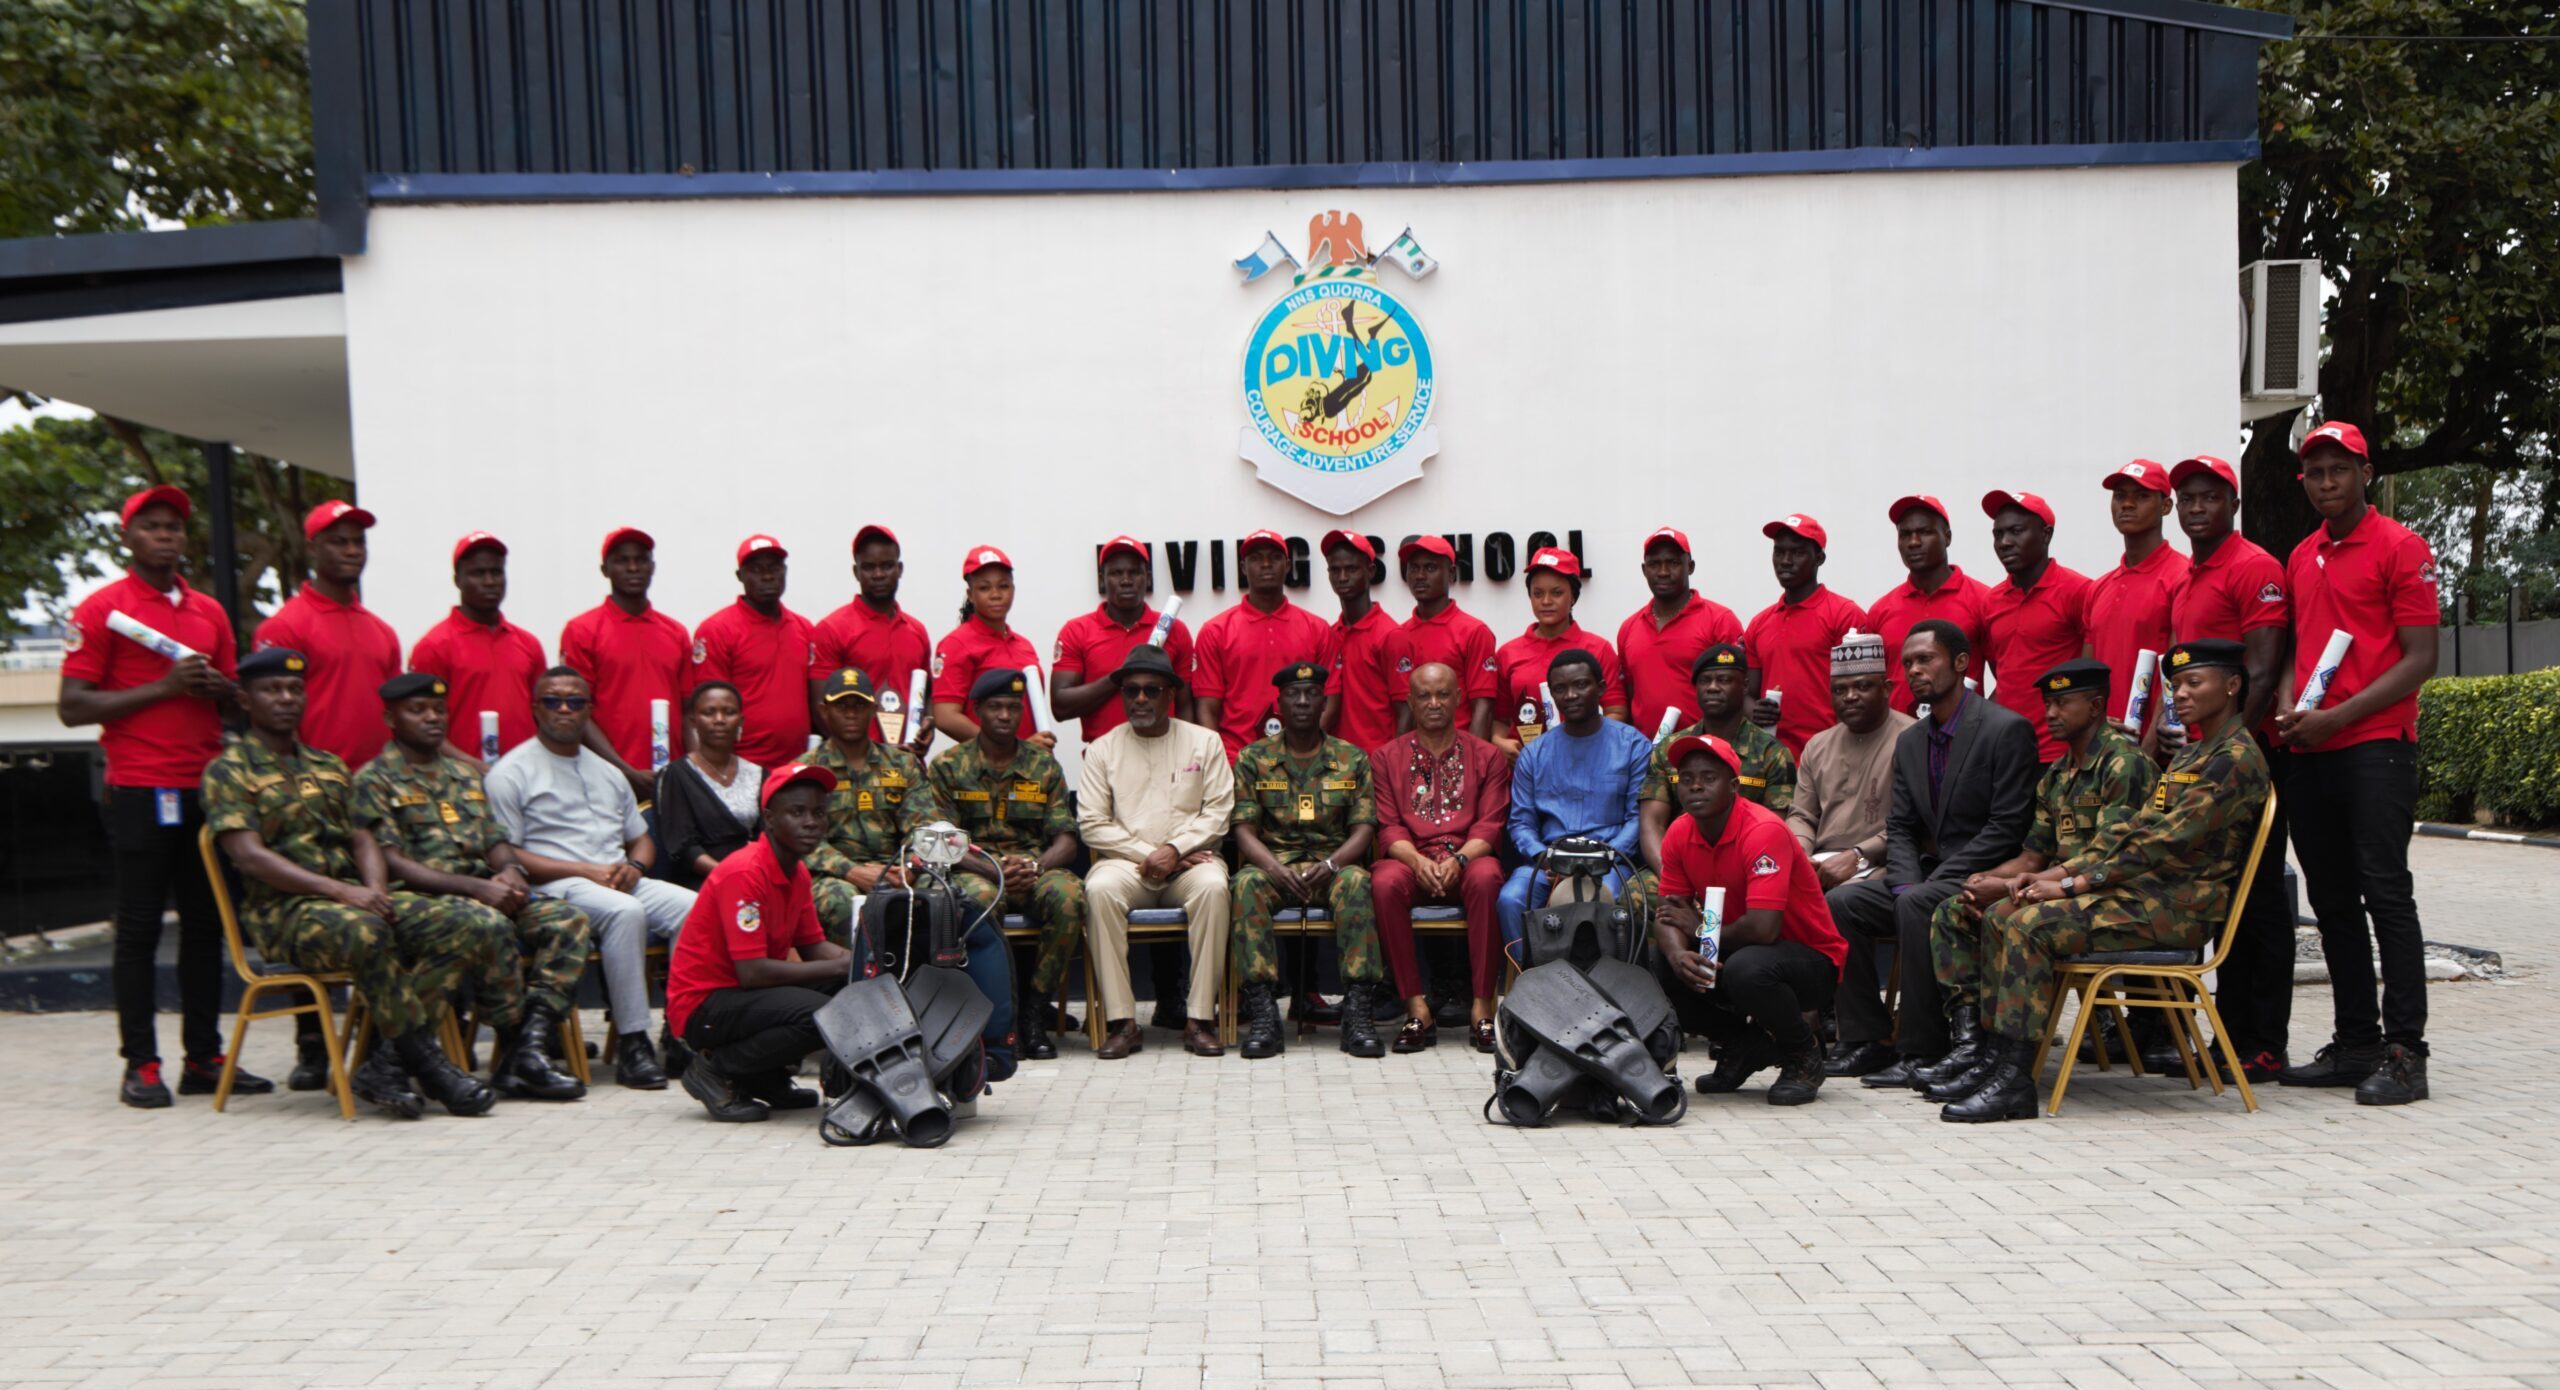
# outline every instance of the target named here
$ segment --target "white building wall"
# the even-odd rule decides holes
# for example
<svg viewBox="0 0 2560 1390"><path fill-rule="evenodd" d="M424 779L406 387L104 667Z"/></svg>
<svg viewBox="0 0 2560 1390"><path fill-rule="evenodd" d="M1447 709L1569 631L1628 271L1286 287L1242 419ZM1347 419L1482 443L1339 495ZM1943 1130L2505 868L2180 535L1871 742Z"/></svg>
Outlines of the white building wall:
<svg viewBox="0 0 2560 1390"><path fill-rule="evenodd" d="M602 597L594 546L611 525L639 524L659 538L658 602L690 625L731 599L736 541L768 529L793 550L792 605L814 619L850 597L848 538L866 520L887 522L906 540L908 605L940 636L957 617L961 551L980 541L1006 546L1020 566L1016 624L1045 651L1061 622L1092 605L1091 547L1114 532L1204 542L1193 626L1235 598L1207 591L1206 541L1267 525L1312 541L1337 521L1261 483L1236 451L1243 339L1284 281L1242 286L1229 263L1271 229L1298 250L1310 217L1332 207L1359 213L1374 248L1409 224L1443 269L1419 284L1385 274L1422 320L1437 356L1443 450L1423 477L1350 518L1367 533L1581 531L1595 571L1580 618L1604 637L1645 598L1636 549L1655 525L1682 525L1699 545L1699 586L1747 617L1775 597L1759 525L1785 511L1811 511L1832 531L1830 583L1864 604L1899 578L1885 504L1906 490L1940 494L1956 513L1956 559L1985 583L2000 578L1975 501L1993 486L2043 491L2062 509L2057 553L2091 573L2114 561L2099 477L2125 459L2236 451L2235 177L2229 165L2122 169L1733 178L1491 188L376 208L367 253L346 264L349 369L360 498L381 516L367 596L411 641L451 603L447 558L454 537L485 527L513 545L513 616L552 644L564 619ZM1507 637L1528 622L1518 584L1477 577L1461 601ZM1302 601L1330 615L1320 571Z"/></svg>

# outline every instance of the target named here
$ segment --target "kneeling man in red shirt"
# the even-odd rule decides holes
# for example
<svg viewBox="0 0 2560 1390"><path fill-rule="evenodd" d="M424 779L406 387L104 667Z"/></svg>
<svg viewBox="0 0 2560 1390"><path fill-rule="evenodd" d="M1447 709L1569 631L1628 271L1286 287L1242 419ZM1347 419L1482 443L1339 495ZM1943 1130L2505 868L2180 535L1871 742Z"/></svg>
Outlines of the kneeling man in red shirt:
<svg viewBox="0 0 2560 1390"><path fill-rule="evenodd" d="M767 776L762 791L764 835L720 863L703 884L673 950L668 982L667 1025L696 1052L682 1083L716 1122L762 1121L772 1110L814 1108L820 1097L791 1083L791 1069L824 1044L814 1017L849 976L849 951L826 940L816 914L804 857L824 842L828 826L825 802L837 779L826 768L794 762Z"/></svg>
<svg viewBox="0 0 2560 1390"><path fill-rule="evenodd" d="M1704 1034L1717 1044L1717 1066L1696 1083L1700 1094L1730 1093L1761 1068L1781 1068L1767 1095L1771 1105L1801 1105L1815 1100L1824 1077L1822 1048L1805 1015L1830 1007L1848 951L1832 920L1816 871L1780 816L1737 796L1741 761L1728 742L1707 734L1675 739L1666 752L1683 814L1663 835L1661 893L1654 919L1657 965L1684 1032ZM1708 888L1721 888L1725 914L1713 957L1701 951L1697 938L1703 896Z"/></svg>

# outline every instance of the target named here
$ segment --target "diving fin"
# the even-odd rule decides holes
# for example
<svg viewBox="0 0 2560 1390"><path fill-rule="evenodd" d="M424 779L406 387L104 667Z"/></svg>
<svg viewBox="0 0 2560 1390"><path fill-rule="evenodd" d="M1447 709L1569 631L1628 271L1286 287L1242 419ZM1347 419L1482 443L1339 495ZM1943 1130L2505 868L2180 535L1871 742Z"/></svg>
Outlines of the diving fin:
<svg viewBox="0 0 2560 1390"><path fill-rule="evenodd" d="M829 1052L854 1078L854 1094L872 1091L905 1141L915 1147L934 1147L948 1139L953 1124L927 1068L927 1051L914 1013L897 980L884 974L850 982L814 1016ZM843 1102L829 1109L828 1120L849 1133L860 1134L851 1114L838 1121Z"/></svg>
<svg viewBox="0 0 2560 1390"><path fill-rule="evenodd" d="M1645 1120L1658 1123L1677 1116L1683 1099L1679 1085L1656 1066L1644 1043L1652 1029L1639 1029L1636 1020L1593 980L1561 960L1523 971L1503 1000L1502 1011L1540 1042L1540 1052L1552 1051L1565 1062L1625 1097ZM1612 977L1645 1005L1642 994L1612 972ZM1668 1001L1654 991L1660 1010L1668 1011Z"/></svg>

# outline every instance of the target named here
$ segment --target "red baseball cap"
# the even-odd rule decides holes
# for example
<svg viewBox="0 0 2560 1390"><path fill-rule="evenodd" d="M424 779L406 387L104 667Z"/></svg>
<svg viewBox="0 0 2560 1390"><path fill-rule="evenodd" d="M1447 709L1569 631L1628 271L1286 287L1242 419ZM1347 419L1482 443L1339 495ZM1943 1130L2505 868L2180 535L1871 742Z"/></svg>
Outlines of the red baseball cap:
<svg viewBox="0 0 2560 1390"><path fill-rule="evenodd" d="M183 521L191 516L191 500L184 490L174 485L162 484L145 488L130 495L123 504L121 514L123 524L130 525L135 517L146 507L157 504L164 504L172 507Z"/></svg>
<svg viewBox="0 0 2560 1390"><path fill-rule="evenodd" d="M494 535L485 531L476 530L466 534L456 542L452 557L453 563L457 565L466 554L475 549L482 548L492 548L502 556L508 553L508 547Z"/></svg>
<svg viewBox="0 0 2560 1390"><path fill-rule="evenodd" d="M1982 498L1982 508L1986 516L1996 520L2001 511L2014 506L2039 518L2049 527L2055 524L2054 509L2039 495L2023 492L2014 493L2004 490L1993 490Z"/></svg>
<svg viewBox="0 0 2560 1390"><path fill-rule="evenodd" d="M1403 542L1397 552L1400 563L1409 559L1417 552L1435 555L1454 564L1456 559L1454 547L1445 537L1437 534L1424 534Z"/></svg>
<svg viewBox="0 0 2560 1390"><path fill-rule="evenodd" d="M795 785L806 784L815 785L822 793L832 791L837 785L837 778L831 770L819 765L796 761L766 776L760 792L759 806L768 805L780 791Z"/></svg>
<svg viewBox="0 0 2560 1390"><path fill-rule="evenodd" d="M615 546L625 541L635 541L654 552L654 538L638 527L622 526L610 531L605 537L600 548L600 558L608 556Z"/></svg>
<svg viewBox="0 0 2560 1390"><path fill-rule="evenodd" d="M306 516L303 527L306 540L312 539L332 525L351 518L359 527L369 528L376 524L375 515L344 500L333 499L315 506Z"/></svg>
<svg viewBox="0 0 2560 1390"><path fill-rule="evenodd" d="M2170 482L2173 489L2181 485L2190 478L2199 474L2211 474L2226 483L2237 494L2240 486L2235 467L2227 461L2214 456L2199 455L2183 460L2174 467L2170 475Z"/></svg>
<svg viewBox="0 0 2560 1390"><path fill-rule="evenodd" d="M1103 544L1097 562L1107 562L1114 554L1127 553L1151 563L1151 553L1145 544L1126 534L1113 536Z"/></svg>
<svg viewBox="0 0 2560 1390"><path fill-rule="evenodd" d="M1277 532L1269 529L1258 529L1244 536L1238 543L1236 552L1239 560L1257 547L1268 546L1281 550L1285 554L1288 550L1286 539Z"/></svg>
<svg viewBox="0 0 2560 1390"><path fill-rule="evenodd" d="M2359 427L2352 424L2334 421L2325 423L2313 430L2304 438L2298 457L2306 457L2312 448L2321 443L2336 444L2361 459L2369 459L2369 453L2365 438Z"/></svg>
<svg viewBox="0 0 2560 1390"><path fill-rule="evenodd" d="M2131 483L2164 495L2172 491L2167 469L2158 463L2147 459L2136 459L2108 475L2102 482L2102 487L2111 491L2120 483Z"/></svg>
<svg viewBox="0 0 2560 1390"><path fill-rule="evenodd" d="M1820 523L1811 516L1798 513L1788 515L1762 527L1764 536L1772 539L1791 534L1813 543L1819 548L1827 550L1827 533Z"/></svg>
<svg viewBox="0 0 2560 1390"><path fill-rule="evenodd" d="M1552 546L1540 548L1532 552L1524 569L1524 575L1545 568L1565 577L1578 579L1583 576L1579 560L1568 550Z"/></svg>
<svg viewBox="0 0 2560 1390"><path fill-rule="evenodd" d="M779 559L787 559L789 553L776 538L768 534L758 533L749 536L738 545L735 557L736 564L742 565L752 556L769 552Z"/></svg>
<svg viewBox="0 0 2560 1390"><path fill-rule="evenodd" d="M866 524L857 531L851 542L851 549L856 551L868 541L875 538L885 540L894 545L901 544L895 534L887 527L876 524Z"/></svg>
<svg viewBox="0 0 2560 1390"><path fill-rule="evenodd" d="M1327 554L1338 545L1346 545L1373 561L1377 558L1375 548L1364 534L1347 529L1338 529L1327 532L1319 544L1319 554Z"/></svg>
<svg viewBox="0 0 2560 1390"><path fill-rule="evenodd" d="M971 548L964 557L962 573L965 578L989 566L999 566L1010 570L1015 568L1008 555L999 548L991 545L980 545Z"/></svg>
<svg viewBox="0 0 2560 1390"><path fill-rule="evenodd" d="M1915 494L1904 496L1893 502L1889 509L1888 520L1897 524L1908 511L1915 508L1924 508L1940 517L1943 522L1952 523L1952 518L1942 502L1934 496Z"/></svg>
<svg viewBox="0 0 2560 1390"><path fill-rule="evenodd" d="M1674 740L1664 753L1668 766L1675 772L1690 753L1702 751L1712 754L1739 776L1740 770L1738 755L1725 740L1710 734L1691 734Z"/></svg>
<svg viewBox="0 0 2560 1390"><path fill-rule="evenodd" d="M1648 553L1656 546L1666 542L1677 547L1685 556L1694 554L1689 539L1684 532L1674 527L1664 526L1656 530L1645 539L1641 553Z"/></svg>

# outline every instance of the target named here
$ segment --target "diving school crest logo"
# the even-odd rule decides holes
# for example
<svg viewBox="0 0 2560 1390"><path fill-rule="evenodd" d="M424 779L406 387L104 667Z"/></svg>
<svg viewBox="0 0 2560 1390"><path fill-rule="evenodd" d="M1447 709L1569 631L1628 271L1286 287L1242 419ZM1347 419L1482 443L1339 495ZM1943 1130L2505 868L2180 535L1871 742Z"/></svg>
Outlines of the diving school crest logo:
<svg viewBox="0 0 2560 1390"><path fill-rule="evenodd" d="M1239 449L1265 482L1328 512L1343 516L1420 475L1439 445L1432 418L1437 386L1429 340L1409 307L1380 282L1375 268L1384 261L1420 280L1438 267L1406 230L1382 253L1367 251L1357 215L1329 211L1310 220L1308 258L1287 293L1260 316L1249 336L1241 371L1247 422L1240 432ZM1299 262L1268 232L1260 249L1234 263L1249 283L1281 264Z"/></svg>

